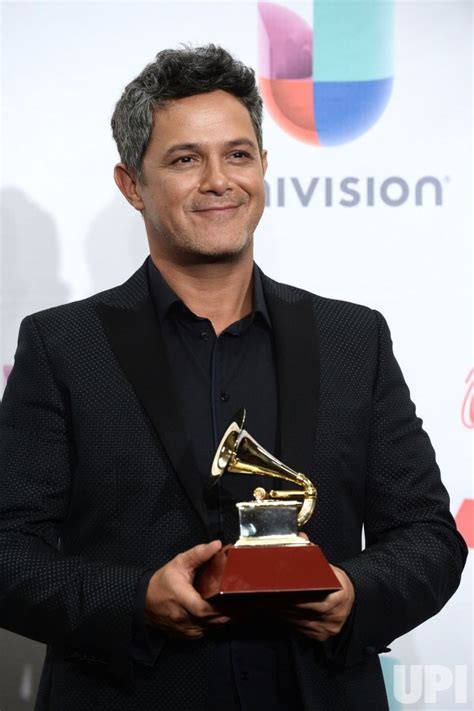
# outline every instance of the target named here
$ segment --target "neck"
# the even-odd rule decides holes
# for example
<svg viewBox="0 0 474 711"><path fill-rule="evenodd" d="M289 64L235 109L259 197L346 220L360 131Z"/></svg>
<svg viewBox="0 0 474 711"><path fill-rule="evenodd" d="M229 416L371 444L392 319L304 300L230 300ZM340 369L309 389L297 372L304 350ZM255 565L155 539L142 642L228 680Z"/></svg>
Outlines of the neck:
<svg viewBox="0 0 474 711"><path fill-rule="evenodd" d="M152 260L168 284L192 312L199 316L210 320L217 335L221 333L231 324L249 314L252 308L252 278L253 264L252 253L243 261L232 263L210 263L206 264L182 265L171 262L165 258L151 255Z"/></svg>

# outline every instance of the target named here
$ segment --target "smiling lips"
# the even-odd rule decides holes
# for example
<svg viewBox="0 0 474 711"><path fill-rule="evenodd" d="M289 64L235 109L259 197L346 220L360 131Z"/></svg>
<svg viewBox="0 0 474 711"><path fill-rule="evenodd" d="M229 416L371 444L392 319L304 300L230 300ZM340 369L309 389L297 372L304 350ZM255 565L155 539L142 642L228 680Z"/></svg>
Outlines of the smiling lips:
<svg viewBox="0 0 474 711"><path fill-rule="evenodd" d="M231 213L242 205L240 204L233 204L229 205L220 205L212 207L206 208L201 208L194 211L195 212L206 215L215 215L220 214Z"/></svg>

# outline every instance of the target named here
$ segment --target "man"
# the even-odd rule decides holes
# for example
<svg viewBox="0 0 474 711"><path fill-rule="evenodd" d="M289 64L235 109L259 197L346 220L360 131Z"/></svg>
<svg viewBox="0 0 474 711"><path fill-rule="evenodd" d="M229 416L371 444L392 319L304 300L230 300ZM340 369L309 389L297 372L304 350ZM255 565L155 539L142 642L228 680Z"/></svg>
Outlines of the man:
<svg viewBox="0 0 474 711"><path fill-rule="evenodd" d="M252 71L213 45L196 49L165 50L125 89L111 120L121 159L115 170L115 181L129 203L143 215L151 257L124 285L85 300L30 316L22 322L15 364L6 389L1 416L1 625L49 644L36 707L41 710L110 709L265 709L380 710L388 707L378 657L389 642L437 612L457 587L467 551L453 521L429 440L423 430L392 352L388 328L381 314L357 305L325 299L270 280L253 264L253 235L264 208L264 175L268 161L261 134L262 106ZM326 552L342 587L322 601L289 606L255 618L232 620L201 598L192 584L199 568L237 534L235 501L250 499L253 481L225 475L216 489L207 487L212 454L233 412L246 405L249 432L286 463L311 477L319 488L318 510L305 531ZM368 547L361 551L362 525Z"/></svg>

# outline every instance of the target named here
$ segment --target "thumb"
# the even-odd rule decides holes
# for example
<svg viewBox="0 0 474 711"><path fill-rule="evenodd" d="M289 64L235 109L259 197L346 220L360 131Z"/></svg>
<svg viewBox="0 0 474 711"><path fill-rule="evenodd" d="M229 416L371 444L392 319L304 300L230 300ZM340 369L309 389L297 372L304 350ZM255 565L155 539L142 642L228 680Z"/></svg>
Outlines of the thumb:
<svg viewBox="0 0 474 711"><path fill-rule="evenodd" d="M184 552L179 556L184 566L190 570L194 570L212 558L222 547L222 542L219 540L215 540L206 544L200 544Z"/></svg>

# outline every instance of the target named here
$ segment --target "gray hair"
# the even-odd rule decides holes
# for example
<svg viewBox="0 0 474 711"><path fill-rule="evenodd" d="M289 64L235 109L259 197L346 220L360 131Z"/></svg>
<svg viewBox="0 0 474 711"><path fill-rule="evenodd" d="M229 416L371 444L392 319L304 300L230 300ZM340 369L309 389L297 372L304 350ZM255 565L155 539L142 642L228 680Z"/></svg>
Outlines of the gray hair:
<svg viewBox="0 0 474 711"><path fill-rule="evenodd" d="M154 61L147 65L139 75L127 85L115 108L111 122L113 134L121 160L140 182L142 179L142 161L152 133L154 111L169 101L223 89L238 98L245 106L249 112L255 131L259 148L262 150L262 101L256 83L254 70L233 58L231 54L219 46L209 45L194 48L185 46L181 49L166 49L158 53Z"/></svg>

